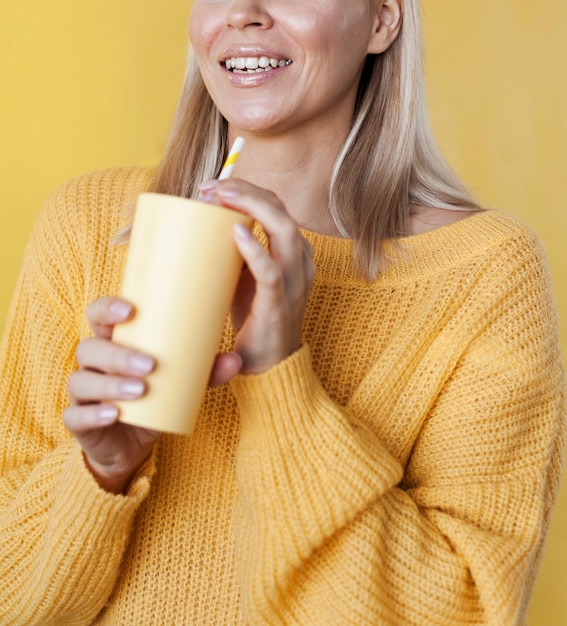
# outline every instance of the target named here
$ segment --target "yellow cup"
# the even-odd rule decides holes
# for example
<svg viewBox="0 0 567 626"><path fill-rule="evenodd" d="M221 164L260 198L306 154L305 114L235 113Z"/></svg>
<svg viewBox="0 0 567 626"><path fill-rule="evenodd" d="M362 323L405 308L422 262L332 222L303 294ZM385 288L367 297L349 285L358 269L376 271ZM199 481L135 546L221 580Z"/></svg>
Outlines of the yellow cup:
<svg viewBox="0 0 567 626"><path fill-rule="evenodd" d="M122 297L134 305L137 310L132 321L115 326L113 341L147 353L157 360L156 370L148 376L148 393L140 400L119 402L120 420L126 423L160 431L189 434L193 431L203 399L242 266L242 259L233 240L233 226L238 222L250 226L251 218L230 209L180 197L145 192L138 197L121 293Z"/></svg>

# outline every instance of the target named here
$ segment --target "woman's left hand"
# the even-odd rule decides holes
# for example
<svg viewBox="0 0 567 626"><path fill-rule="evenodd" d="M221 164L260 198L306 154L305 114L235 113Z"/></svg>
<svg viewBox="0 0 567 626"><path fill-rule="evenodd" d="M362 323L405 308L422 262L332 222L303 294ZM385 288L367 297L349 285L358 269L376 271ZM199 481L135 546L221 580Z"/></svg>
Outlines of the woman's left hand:
<svg viewBox="0 0 567 626"><path fill-rule="evenodd" d="M242 374L262 373L286 358L300 347L300 336L309 293L315 274L311 247L301 234L296 223L287 212L282 202L271 192L257 187L240 179L230 179L222 181L213 181L202 187L206 199L246 214L261 224L268 238L269 250L265 249L254 237L249 229L241 225L235 228L234 236L236 244L246 263L239 282L232 307L232 316L236 332L235 351L242 359Z"/></svg>

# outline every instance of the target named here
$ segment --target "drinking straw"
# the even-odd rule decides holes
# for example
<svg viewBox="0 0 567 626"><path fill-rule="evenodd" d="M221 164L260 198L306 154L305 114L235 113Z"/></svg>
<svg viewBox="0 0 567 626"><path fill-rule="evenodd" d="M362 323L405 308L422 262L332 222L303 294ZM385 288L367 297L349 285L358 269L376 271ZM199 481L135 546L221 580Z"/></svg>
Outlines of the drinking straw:
<svg viewBox="0 0 567 626"><path fill-rule="evenodd" d="M234 166L242 148L245 140L241 137L237 137L234 142L232 146L219 176L219 180L227 179L231 176Z"/></svg>

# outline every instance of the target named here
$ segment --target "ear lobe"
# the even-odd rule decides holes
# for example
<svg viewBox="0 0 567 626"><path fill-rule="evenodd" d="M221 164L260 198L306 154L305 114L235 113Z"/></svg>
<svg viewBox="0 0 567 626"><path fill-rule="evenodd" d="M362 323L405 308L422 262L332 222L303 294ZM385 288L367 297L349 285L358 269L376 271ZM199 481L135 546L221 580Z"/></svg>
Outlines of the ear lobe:
<svg viewBox="0 0 567 626"><path fill-rule="evenodd" d="M367 51L368 54L379 54L383 52L394 42L398 35L402 24L402 8L401 4L402 0L376 0L376 12L374 20L374 29L371 35Z"/></svg>

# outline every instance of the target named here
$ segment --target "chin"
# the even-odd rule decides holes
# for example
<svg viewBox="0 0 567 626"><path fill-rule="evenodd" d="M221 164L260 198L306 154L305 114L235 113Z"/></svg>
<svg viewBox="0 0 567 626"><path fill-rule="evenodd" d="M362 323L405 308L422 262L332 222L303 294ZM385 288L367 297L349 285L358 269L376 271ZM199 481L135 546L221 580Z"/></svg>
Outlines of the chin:
<svg viewBox="0 0 567 626"><path fill-rule="evenodd" d="M280 116L276 116L273 111L268 111L263 109L255 111L247 111L246 114L232 115L228 114L224 115L231 127L247 133L263 135L281 132L286 125Z"/></svg>

